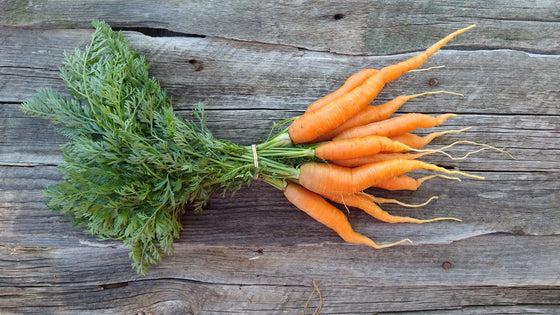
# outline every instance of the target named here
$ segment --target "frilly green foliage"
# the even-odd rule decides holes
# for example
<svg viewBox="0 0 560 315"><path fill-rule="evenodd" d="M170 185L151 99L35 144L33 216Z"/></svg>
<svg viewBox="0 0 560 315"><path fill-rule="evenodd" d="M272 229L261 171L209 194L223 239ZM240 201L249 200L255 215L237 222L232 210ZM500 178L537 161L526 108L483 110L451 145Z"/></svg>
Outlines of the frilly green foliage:
<svg viewBox="0 0 560 315"><path fill-rule="evenodd" d="M203 208L212 194L218 190L234 192L259 174L276 183L297 173L295 169L267 159L264 151L260 170L255 168L251 151L246 147L213 138L206 126L203 108L201 104L194 110L195 122L182 119L174 114L170 99L154 78L150 78L145 58L131 51L121 33L115 34L107 23L96 21L92 42L83 51L78 49L72 54L65 54L65 62L61 72L70 96L62 95L47 89L40 91L21 106L26 114L48 119L57 124L62 124L60 131L72 140L62 147L64 162L59 167L64 175L64 182L48 187L46 193L49 198L47 206L72 218L75 225L102 239L120 239L131 250L130 255L137 272L144 274L150 265L159 263L165 254L173 254L173 239L178 237L181 229L180 218L189 203L198 211Z"/></svg>

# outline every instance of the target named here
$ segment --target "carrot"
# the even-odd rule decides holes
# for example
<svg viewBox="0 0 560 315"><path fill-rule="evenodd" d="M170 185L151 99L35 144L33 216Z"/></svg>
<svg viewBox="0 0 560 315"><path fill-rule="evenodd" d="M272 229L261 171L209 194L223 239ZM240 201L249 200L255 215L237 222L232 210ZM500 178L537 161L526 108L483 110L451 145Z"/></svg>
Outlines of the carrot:
<svg viewBox="0 0 560 315"><path fill-rule="evenodd" d="M320 196L297 184L289 183L284 190L284 194L288 200L298 208L312 217L312 218L333 230L343 239L348 242L367 245L376 248L383 248L393 246L411 240L405 239L389 244L379 245L367 237L354 231L344 213L329 203Z"/></svg>
<svg viewBox="0 0 560 315"><path fill-rule="evenodd" d="M420 96L438 94L443 93L463 96L462 94L445 91L435 91L433 92L426 92L410 95L404 95L398 96L390 101L379 105L370 105L365 108L356 115L348 120L338 127L332 130L320 137L316 138L313 142L320 142L330 140L342 132L351 128L368 124L374 122L380 121L388 118L409 100Z"/></svg>
<svg viewBox="0 0 560 315"><path fill-rule="evenodd" d="M345 139L363 137L371 135L377 135L391 137L399 135L421 128L430 128L441 124L450 117L457 116L454 114L444 114L436 117L417 113L412 113L372 123L362 126L355 127L345 131L332 139L334 140Z"/></svg>
<svg viewBox="0 0 560 315"><path fill-rule="evenodd" d="M329 103L313 111L307 112L293 121L288 130L290 137L294 143L306 143L311 141L337 127L355 115L371 102L377 95L383 86L383 82L381 81L379 76L375 74L362 85L357 87L348 93L341 96L333 100Z"/></svg>
<svg viewBox="0 0 560 315"><path fill-rule="evenodd" d="M439 132L432 133L422 137L414 134L408 133L403 134L391 137L390 138L391 140L400 142L412 148L416 149L420 149L427 145L434 139L441 136L453 133L457 133L465 131L471 128L469 127L458 130L451 130Z"/></svg>
<svg viewBox="0 0 560 315"><path fill-rule="evenodd" d="M419 67L425 63L429 57L435 53L448 42L453 38L458 35L466 31L475 27L475 25L471 25L471 26L458 30L448 35L427 49L422 53L412 58L397 64L388 66L380 70L380 74L383 78L385 82L391 81L399 77L403 74L411 70Z"/></svg>
<svg viewBox="0 0 560 315"><path fill-rule="evenodd" d="M332 130L339 126L359 112L373 100L384 86L387 83L397 78L408 71L420 67L425 61L445 44L455 36L473 27L471 26L457 31L447 36L430 47L423 53L403 62L385 67L348 93L336 98L327 104L315 110L308 112L294 120L289 128L290 137L294 143L307 143Z"/></svg>
<svg viewBox="0 0 560 315"><path fill-rule="evenodd" d="M335 193L327 195L326 198L338 203L362 209L368 214L381 221L389 223L414 223L418 224L444 220L449 220L462 221L458 219L447 217L441 217L432 219L424 220L403 216L394 216L383 210L376 204L377 198L369 195L369 194L358 192L360 193Z"/></svg>
<svg viewBox="0 0 560 315"><path fill-rule="evenodd" d="M349 192L353 193L358 192L395 176L403 174L418 169L426 169L448 174L455 174L479 179L483 179L483 177L472 175L458 171L449 170L432 164L416 160L395 159L369 164L354 168L347 168L331 164L312 162L305 163L300 167L298 180L301 185L312 191L320 194L324 193L339 192Z"/></svg>
<svg viewBox="0 0 560 315"><path fill-rule="evenodd" d="M372 155L351 159L341 160L331 160L329 161L339 166L350 167L356 167L372 163L384 161L394 159L416 159L428 154L433 153L428 151L427 152L415 153L379 153Z"/></svg>
<svg viewBox="0 0 560 315"><path fill-rule="evenodd" d="M411 177L407 175L398 175L389 179L383 181L372 186L383 189L392 191L397 190L409 190L414 191L418 189L424 181L437 177L441 177L443 178L456 180L460 181L460 179L455 177L451 177L439 174L436 174L416 179Z"/></svg>
<svg viewBox="0 0 560 315"><path fill-rule="evenodd" d="M363 82L374 74L379 71L375 69L363 69L348 78L345 82L340 88L333 92L310 104L306 110L306 112L312 111L317 109L327 104L333 100L347 93L363 83Z"/></svg>
<svg viewBox="0 0 560 315"><path fill-rule="evenodd" d="M358 158L375 154L381 152L396 152L417 151L419 150L409 147L409 146L398 141L394 141L386 137L373 135L365 137L330 141L324 143L315 148L315 156L321 159L328 160L341 160Z"/></svg>

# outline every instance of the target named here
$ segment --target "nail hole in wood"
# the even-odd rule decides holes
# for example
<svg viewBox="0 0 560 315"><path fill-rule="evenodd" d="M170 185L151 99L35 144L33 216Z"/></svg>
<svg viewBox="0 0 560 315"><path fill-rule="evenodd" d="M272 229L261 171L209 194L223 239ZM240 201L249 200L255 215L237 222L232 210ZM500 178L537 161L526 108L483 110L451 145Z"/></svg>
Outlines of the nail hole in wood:
<svg viewBox="0 0 560 315"><path fill-rule="evenodd" d="M435 78L430 78L428 82L430 86L434 87L438 85L439 85L439 80Z"/></svg>
<svg viewBox="0 0 560 315"><path fill-rule="evenodd" d="M200 71L204 69L203 62L195 59L192 59L188 60L188 62L190 65L194 67L195 71Z"/></svg>
<svg viewBox="0 0 560 315"><path fill-rule="evenodd" d="M341 13L337 13L333 15L333 19L335 20L339 20L345 17L345 14Z"/></svg>

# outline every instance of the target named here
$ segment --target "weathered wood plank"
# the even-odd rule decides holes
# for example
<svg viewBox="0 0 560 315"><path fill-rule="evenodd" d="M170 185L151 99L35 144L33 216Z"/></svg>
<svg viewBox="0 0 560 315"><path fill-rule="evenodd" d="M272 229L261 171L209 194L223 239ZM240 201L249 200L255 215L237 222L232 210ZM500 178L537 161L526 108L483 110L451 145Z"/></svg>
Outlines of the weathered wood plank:
<svg viewBox="0 0 560 315"><path fill-rule="evenodd" d="M165 301L173 304L166 306L188 309L195 313L226 311L230 308L239 311L301 311L310 292L312 279L316 281L323 293L325 312L396 311L451 309L473 305L495 305L538 304L558 307L559 279L549 276L558 270L558 239L549 237L531 237L500 235L489 235L456 242L447 246L429 245L365 251L358 246L337 245L282 247L213 247L181 244L177 254L151 271L149 278L139 278L129 268L125 250L121 248L52 248L0 246L0 277L3 287L9 288L0 297L3 307L14 307L16 303L29 309L35 307L55 308L66 312L89 309L124 312L165 307ZM446 261L452 265L448 270L441 267ZM495 251L495 243L500 243L502 251ZM105 266L99 269L100 258ZM530 261L522 257L534 257Z"/></svg>
<svg viewBox="0 0 560 315"><path fill-rule="evenodd" d="M41 288L11 288L6 293L13 294L13 298L5 301L2 308L23 313L56 311L57 314L68 314L95 309L96 314L110 314L119 313L136 314L143 312L150 314L211 314L225 311L229 314L262 314L270 311L276 314L287 314L302 313L312 289L310 284L283 286L206 283L179 279L159 279L148 282L136 281L102 285L77 285L71 288L55 285L46 290ZM453 311L473 313L477 308L481 314L505 314L552 314L559 306L550 302L558 296L558 289L532 286L524 287L453 287L437 286L392 288L354 284L350 285L331 285L323 281L318 283L323 297L323 313L381 314L387 312L419 312L425 313L435 310L453 314ZM308 311L313 311L320 302L316 292L309 305ZM69 306L67 301L83 301ZM35 299L32 303L26 296L34 295ZM394 296L395 289L399 292L399 296Z"/></svg>
<svg viewBox="0 0 560 315"><path fill-rule="evenodd" d="M426 41L432 42L448 33L450 29L458 29L474 23L478 24L479 29L453 42L450 47L475 45L490 48L505 48L552 53L560 53L560 23L558 16L560 9L555 1L543 1L533 2L504 0L491 2L479 0L466 3L462 1L415 1L414 6L405 1L317 1L312 0L263 2L254 0L201 2L195 1L130 1L118 3L104 0L81 2L62 0L29 2L19 1L3 2L4 9L0 15L0 24L8 25L59 28L88 27L90 19L103 19L118 27L138 27L164 29L182 34L190 34L287 45L312 50L329 51L347 54L383 54L424 49Z"/></svg>
<svg viewBox="0 0 560 315"><path fill-rule="evenodd" d="M396 205L382 205L384 209L395 214L424 218L449 216L461 218L463 222L438 222L424 225L382 223L355 209L351 209L349 217L355 229L381 243L389 242L404 238L412 238L414 245L429 244L444 244L478 235L503 232L518 235L554 235L560 233L560 219L555 205L559 205L560 175L556 173L497 172L488 174L485 181L466 180L460 183L435 180L428 182L417 192L390 192L375 190L370 191L379 197L394 198L410 203L418 203L436 195L440 197L437 201L421 208L409 209ZM195 214L189 211L184 216L182 222L184 229L176 243L222 246L275 246L314 245L326 243L343 243L335 233L329 230L289 204L280 192L261 182L256 182L249 187L243 188L233 197L216 195L202 214ZM96 242L93 237L85 235L79 230L72 230L68 220L61 220L60 215L47 209L43 204L44 198L40 192L48 185L61 181L59 172L52 166L31 167L0 167L0 206L2 239L10 244L21 246L79 246L93 244L100 246L117 246L119 242Z"/></svg>
<svg viewBox="0 0 560 315"><path fill-rule="evenodd" d="M282 110L282 117L301 113L307 104L338 87L349 75L366 67L378 68L409 58L409 54L383 57L334 55L329 53L300 51L284 46L237 42L210 38L152 38L136 33L126 33L133 47L140 53L146 55L152 66L152 73L169 91L178 110L189 109L199 101L209 103L209 109L247 110L258 109ZM432 57L426 66L446 65L443 69L408 74L386 86L374 103L384 102L400 94L412 94L430 90L449 90L465 94L465 98L440 95L417 100L421 107L406 106L406 111L444 112L483 114L502 114L560 115L556 100L560 97L558 55L537 55L520 52L496 50L492 51L442 51ZM45 30L25 30L5 27L1 29L6 35L0 48L1 87L0 102L22 102L38 89L48 86L63 92L64 86L58 78L58 69L63 60L62 52L85 44L89 39L91 31ZM429 86L430 79L437 79L437 86ZM515 65L514 70L503 65Z"/></svg>

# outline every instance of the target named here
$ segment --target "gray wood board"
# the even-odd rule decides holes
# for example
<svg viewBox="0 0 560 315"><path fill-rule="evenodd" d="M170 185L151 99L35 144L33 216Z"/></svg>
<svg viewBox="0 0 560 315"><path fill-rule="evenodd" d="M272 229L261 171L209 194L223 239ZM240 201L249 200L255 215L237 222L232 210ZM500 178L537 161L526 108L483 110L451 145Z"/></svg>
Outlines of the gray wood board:
<svg viewBox="0 0 560 315"><path fill-rule="evenodd" d="M49 28L86 28L92 19L103 19L120 28L156 29L161 34L218 37L243 41L279 44L317 51L329 51L344 54L391 54L424 49L426 42L436 41L453 29L459 29L475 23L480 26L472 35L463 37L452 43L449 47L467 47L504 48L557 54L560 50L560 34L559 3L554 1L534 1L530 2L519 0L477 1L416 1L412 4L408 1L316 1L312 0L263 2L255 0L231 1L139 1L117 3L113 1L99 0L83 2L42 0L33 2L17 1L7 1L3 3L4 13L0 15L0 24Z"/></svg>
<svg viewBox="0 0 560 315"><path fill-rule="evenodd" d="M223 311L255 312L301 312L312 289L311 284L315 279L324 297L324 313L449 310L484 305L491 307L507 305L521 307L558 305L558 278L550 277L559 266L555 251L560 245L558 238L499 235L490 235L461 241L448 245L403 246L379 251L366 251L356 246L325 245L321 246L258 247L250 246L199 246L192 244L179 244L175 255L157 267L145 278L130 273L126 249L118 247L78 246L60 248L36 247L0 246L2 278L10 284L4 291L9 298L2 299L5 310L60 310L65 312L95 310L124 313L163 309L170 307L185 309L180 313L211 313ZM450 265L449 270L442 267L447 261ZM316 295L313 304L318 303Z"/></svg>

